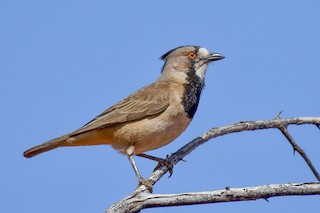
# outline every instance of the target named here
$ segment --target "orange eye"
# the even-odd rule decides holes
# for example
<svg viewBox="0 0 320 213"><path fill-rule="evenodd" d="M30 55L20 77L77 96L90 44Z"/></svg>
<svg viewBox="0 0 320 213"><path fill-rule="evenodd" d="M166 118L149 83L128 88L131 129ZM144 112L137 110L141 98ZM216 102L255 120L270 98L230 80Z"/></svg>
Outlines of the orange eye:
<svg viewBox="0 0 320 213"><path fill-rule="evenodd" d="M195 53L191 52L188 54L188 58L190 59L192 59L196 58L197 55Z"/></svg>

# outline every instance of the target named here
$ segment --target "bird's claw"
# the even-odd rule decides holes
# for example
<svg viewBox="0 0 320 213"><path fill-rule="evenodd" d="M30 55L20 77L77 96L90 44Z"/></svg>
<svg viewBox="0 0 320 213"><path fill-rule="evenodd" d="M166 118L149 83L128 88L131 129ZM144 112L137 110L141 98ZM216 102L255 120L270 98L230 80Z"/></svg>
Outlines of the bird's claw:
<svg viewBox="0 0 320 213"><path fill-rule="evenodd" d="M166 166L168 170L170 175L169 176L168 178L172 176L173 172L173 168L174 166L172 162L168 160L168 156L167 155L166 159L160 159L158 160L158 164L155 168L154 171L156 171L158 169L162 166Z"/></svg>

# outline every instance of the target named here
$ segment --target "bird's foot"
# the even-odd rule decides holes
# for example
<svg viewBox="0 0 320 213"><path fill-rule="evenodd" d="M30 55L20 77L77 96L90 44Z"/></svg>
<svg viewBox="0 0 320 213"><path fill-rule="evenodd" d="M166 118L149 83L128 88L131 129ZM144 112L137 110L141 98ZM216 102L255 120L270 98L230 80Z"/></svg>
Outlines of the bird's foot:
<svg viewBox="0 0 320 213"><path fill-rule="evenodd" d="M149 159L155 161L159 162L157 163L159 164L155 167L154 171L155 171L161 167L161 166L165 166L167 167L170 174L169 177L171 177L173 173L173 168L174 164L170 161L169 162L169 157L167 154L166 159L164 159L152 156L142 153L138 154L137 155L137 156Z"/></svg>
<svg viewBox="0 0 320 213"><path fill-rule="evenodd" d="M162 166L166 166L168 170L170 175L169 176L168 178L172 176L173 172L173 169L174 165L170 160L169 162L169 158L168 160L169 156L167 154L166 159L157 158L159 159L157 159L158 163L159 164L155 167L154 171L158 169Z"/></svg>

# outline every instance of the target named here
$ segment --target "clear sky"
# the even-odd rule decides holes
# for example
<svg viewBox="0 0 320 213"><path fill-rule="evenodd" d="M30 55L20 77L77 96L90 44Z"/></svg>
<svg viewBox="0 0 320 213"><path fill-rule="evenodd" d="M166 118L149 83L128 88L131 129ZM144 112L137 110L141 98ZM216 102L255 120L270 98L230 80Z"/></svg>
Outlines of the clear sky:
<svg viewBox="0 0 320 213"><path fill-rule="evenodd" d="M141 87L152 82L159 76L162 63L158 58L167 51L178 46L190 44L201 45L212 51L224 54L226 58L210 66L206 78L206 86L196 116L186 132L168 146L148 153L161 157L165 157L199 135L214 127L246 120L272 119L283 109L282 118L302 116L319 116L320 42L320 1L269 0L265 1L246 0L242 1L104 1L60 1L13 0L0 2L0 95L1 139L0 212L69 212L101 212L134 190L137 180L126 157L119 154L110 147L105 146L89 147L61 148L30 159L23 158L22 153L28 148L79 128L102 111ZM293 155L292 148L278 130L267 130L230 135L212 140L194 151L175 167L173 176L169 179L165 177L154 186L154 193L173 193L222 189L226 187L242 187L273 183L308 182L316 180L299 154ZM320 210L319 196L297 197L271 198L268 203L264 200L244 202L165 208L166 212L309 212ZM289 127L291 133L313 161L316 167L320 170L320 131L314 126ZM140 158L138 165L144 177L148 177L156 164ZM163 212L163 209L151 209L144 212Z"/></svg>

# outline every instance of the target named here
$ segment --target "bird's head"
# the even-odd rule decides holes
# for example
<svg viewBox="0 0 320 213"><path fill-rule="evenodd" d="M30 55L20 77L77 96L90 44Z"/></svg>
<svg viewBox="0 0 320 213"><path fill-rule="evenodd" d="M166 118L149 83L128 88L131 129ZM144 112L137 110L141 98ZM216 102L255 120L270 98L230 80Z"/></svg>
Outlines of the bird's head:
<svg viewBox="0 0 320 213"><path fill-rule="evenodd" d="M192 75L192 76L196 75L202 82L204 79L208 64L211 62L223 59L224 57L223 55L216 53L209 52L206 48L197 46L189 46L184 46L176 48L170 51L163 55L160 59L164 60L165 62L162 68L162 74L159 80L172 80L180 82L184 82L188 76Z"/></svg>

